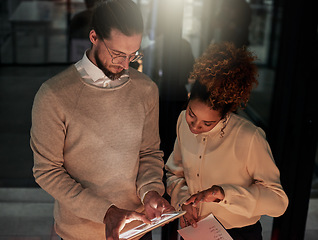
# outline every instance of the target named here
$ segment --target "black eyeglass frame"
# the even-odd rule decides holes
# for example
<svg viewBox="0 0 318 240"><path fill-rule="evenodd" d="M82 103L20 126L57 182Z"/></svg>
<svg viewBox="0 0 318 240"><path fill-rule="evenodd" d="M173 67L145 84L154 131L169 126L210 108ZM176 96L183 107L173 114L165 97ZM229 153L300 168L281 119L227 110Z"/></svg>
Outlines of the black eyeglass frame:
<svg viewBox="0 0 318 240"><path fill-rule="evenodd" d="M106 48L108 52L112 59L112 63L115 64L121 64L126 61L127 58L129 58L129 62L135 62L143 58L144 55L138 51L133 55L126 56L128 55L116 56L115 57L111 54L110 50L112 50L113 49L109 49L104 41L102 41ZM124 59L121 61L113 61L117 59Z"/></svg>

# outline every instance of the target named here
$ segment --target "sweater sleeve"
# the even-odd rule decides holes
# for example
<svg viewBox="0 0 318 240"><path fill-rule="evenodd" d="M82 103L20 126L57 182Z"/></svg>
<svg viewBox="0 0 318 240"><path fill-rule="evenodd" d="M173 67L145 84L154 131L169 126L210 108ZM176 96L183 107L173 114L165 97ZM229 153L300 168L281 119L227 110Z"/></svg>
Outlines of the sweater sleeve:
<svg viewBox="0 0 318 240"><path fill-rule="evenodd" d="M146 193L150 191L157 191L161 195L163 195L165 190L162 180L164 163L163 162L163 153L160 149L159 126L159 100L158 89L153 81L151 85L150 91L144 95L148 95L145 100L146 109L146 113L142 135L142 141L140 150L139 155L139 166L137 178L136 183L138 196L140 197L142 201Z"/></svg>
<svg viewBox="0 0 318 240"><path fill-rule="evenodd" d="M33 172L36 182L46 191L51 195L62 205L66 205L71 212L79 217L97 222L102 222L106 212L111 203L104 199L95 195L91 190L83 188L81 184L75 181L68 173L64 167L63 149L67 131L67 126L66 111L56 98L54 93L45 82L39 90L35 97L32 112L32 122L30 143L34 156L34 163Z"/></svg>
<svg viewBox="0 0 318 240"><path fill-rule="evenodd" d="M179 130L180 122L181 124L182 113L181 113L178 120L177 125L177 137L175 141L174 148L165 166L167 173L166 172L167 178L167 192L171 197L171 203L173 207L177 210L181 210L181 206L190 196L186 182L185 178L180 147Z"/></svg>
<svg viewBox="0 0 318 240"><path fill-rule="evenodd" d="M288 198L283 189L280 182L280 173L275 163L268 143L265 138L265 134L259 127L255 132L250 144L247 159L247 170L253 180L249 187L244 187L237 185L225 184L221 185L225 192L225 196L224 200L220 202L226 209L234 213L248 217L264 215L275 217L282 215L285 212L288 205Z"/></svg>

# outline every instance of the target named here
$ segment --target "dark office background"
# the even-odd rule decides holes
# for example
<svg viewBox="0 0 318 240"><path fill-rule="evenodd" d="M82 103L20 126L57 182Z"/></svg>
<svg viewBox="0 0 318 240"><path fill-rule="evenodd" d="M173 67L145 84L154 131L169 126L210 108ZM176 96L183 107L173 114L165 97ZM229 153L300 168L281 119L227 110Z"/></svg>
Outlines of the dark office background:
<svg viewBox="0 0 318 240"><path fill-rule="evenodd" d="M191 85L191 80L184 79L195 59L200 56L210 43L228 40L234 41L238 45L247 44L248 48L258 56L257 64L259 68L259 85L252 93L250 101L246 109L240 113L265 130L277 164L281 172L282 184L290 200L289 207L284 215L273 220L272 239L309 239L308 218L310 201L318 198L318 177L317 142L318 137L317 76L318 63L317 10L316 1L276 0L134 0L141 8L145 24L145 30L142 46L145 56L138 69L149 75L159 86L161 103L160 122L161 134L165 144L162 145L166 156L171 152L175 134L170 129L175 125L176 117L183 106L184 95ZM87 39L71 34L70 24L74 15L87 9L83 0L56 0L46 1L0 0L0 140L0 193L6 193L5 189L38 189L32 175L33 158L29 143L29 132L31 125L31 109L34 96L40 85L46 80L81 58L87 46ZM175 226L167 226L162 233L162 239L176 239L170 234ZM314 211L314 221L318 226L318 209L316 204ZM3 206L4 197L0 195L0 213ZM318 228L312 230L311 236L317 236ZM0 232L0 239L10 239L1 236Z"/></svg>

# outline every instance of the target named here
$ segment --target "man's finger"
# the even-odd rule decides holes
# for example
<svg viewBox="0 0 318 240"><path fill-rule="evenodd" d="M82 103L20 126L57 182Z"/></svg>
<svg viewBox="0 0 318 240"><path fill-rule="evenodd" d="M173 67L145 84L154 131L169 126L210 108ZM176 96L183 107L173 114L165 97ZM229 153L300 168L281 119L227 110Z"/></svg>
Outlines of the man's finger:
<svg viewBox="0 0 318 240"><path fill-rule="evenodd" d="M160 211L161 214L169 212L175 211L174 207L173 207L166 201L165 202L161 202L163 203L161 204L156 208Z"/></svg>
<svg viewBox="0 0 318 240"><path fill-rule="evenodd" d="M106 234L106 240L113 240L113 237L112 236L108 236L108 234Z"/></svg>
<svg viewBox="0 0 318 240"><path fill-rule="evenodd" d="M129 217L130 221L130 222L134 220L139 220L147 224L150 224L151 222L146 216L146 215L136 212L134 212L133 211L132 216Z"/></svg>
<svg viewBox="0 0 318 240"><path fill-rule="evenodd" d="M117 228L116 232L115 230L113 230L113 234L112 237L113 235L113 240L119 240L119 233Z"/></svg>
<svg viewBox="0 0 318 240"><path fill-rule="evenodd" d="M107 238L105 239L110 240L119 240L119 233L123 228L125 224L124 221L121 221L117 227L109 228L107 228L106 236Z"/></svg>
<svg viewBox="0 0 318 240"><path fill-rule="evenodd" d="M106 239L109 240L114 240L114 230L109 230L111 229L107 228L106 233Z"/></svg>

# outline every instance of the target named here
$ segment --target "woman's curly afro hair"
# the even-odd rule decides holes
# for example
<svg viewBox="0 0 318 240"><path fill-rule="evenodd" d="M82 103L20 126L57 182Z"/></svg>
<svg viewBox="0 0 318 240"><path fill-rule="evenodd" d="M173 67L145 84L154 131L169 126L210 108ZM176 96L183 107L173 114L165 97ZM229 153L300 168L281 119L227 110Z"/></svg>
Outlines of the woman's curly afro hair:
<svg viewBox="0 0 318 240"><path fill-rule="evenodd" d="M212 109L220 111L223 118L228 112L236 111L240 107L244 108L248 101L252 88L258 84L256 77L257 77L257 66L253 63L256 58L253 54L244 47L240 48L236 48L233 43L225 42L226 43L211 44L201 57L197 59L194 65L193 70L190 75L190 78L196 80L191 91L190 99L196 98L210 105ZM202 95L202 89L203 88L205 93Z"/></svg>

